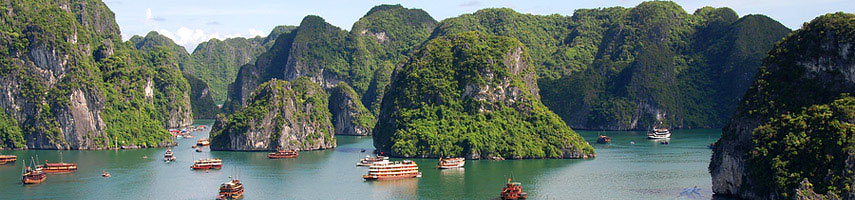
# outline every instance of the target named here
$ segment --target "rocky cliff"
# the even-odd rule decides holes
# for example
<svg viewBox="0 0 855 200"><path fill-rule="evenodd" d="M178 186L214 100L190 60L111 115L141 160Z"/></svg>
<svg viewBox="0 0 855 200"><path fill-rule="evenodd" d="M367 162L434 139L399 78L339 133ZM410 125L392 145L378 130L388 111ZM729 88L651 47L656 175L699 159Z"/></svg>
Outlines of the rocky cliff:
<svg viewBox="0 0 855 200"><path fill-rule="evenodd" d="M795 198L793 192L803 179L819 187L814 188L818 194L835 193L845 199L855 199L855 188L843 187L855 185L851 177L853 151L855 143L850 140L830 140L838 137L838 129L843 127L842 136L851 138L852 130L846 130L853 122L851 108L822 111L830 107L846 108L840 103L829 104L855 90L855 15L836 13L818 17L777 44L769 53L760 69L752 86L747 90L729 124L723 129L722 138L717 142L709 168L713 182L714 193L752 199L759 198ZM786 163L803 163L798 166Z"/></svg>
<svg viewBox="0 0 855 200"><path fill-rule="evenodd" d="M192 98L190 94L194 92L187 81L180 72L182 68L187 68L194 65L190 56L183 47L176 44L170 39L151 30L145 37L133 36L128 42L130 43L141 52L148 54L149 65L159 67L157 70L161 72L159 75L152 78L147 85L153 86L156 90L161 92L146 96L146 98L153 102L163 114L161 120L166 128L179 128L189 126L193 123L193 101L200 101Z"/></svg>
<svg viewBox="0 0 855 200"><path fill-rule="evenodd" d="M288 33L297 27L292 26L276 26L267 37L261 37L245 38L241 37L229 38L222 40L215 38L197 45L191 56L194 62L193 66L186 68L182 68L184 72L192 74L202 80L209 84L212 95L215 101L220 102L225 101L229 84L234 81L240 67L246 64L254 63L256 58L269 49L280 35Z"/></svg>
<svg viewBox="0 0 855 200"><path fill-rule="evenodd" d="M332 122L335 128L335 133L339 135L359 135L361 136L370 135L376 121L372 113L367 110L359 101L357 94L348 84L343 82L330 90L329 110L331 111Z"/></svg>
<svg viewBox="0 0 855 200"><path fill-rule="evenodd" d="M530 51L539 79L540 92L544 103L575 129L645 129L658 119L675 128L722 127L733 112L735 104L747 88L765 53L791 30L776 21L762 15L747 15L741 18L732 9L704 7L690 14L674 2L662 1L649 1L630 8L619 7L575 10L572 16L522 14L507 8L483 10L443 20L434 31L432 37L469 31L480 31L519 39Z"/></svg>
<svg viewBox="0 0 855 200"><path fill-rule="evenodd" d="M556 115L547 109L538 98L537 81L532 62L523 45L516 39L477 32L466 32L432 39L414 53L408 62L394 72L391 84L381 104L380 116L374 130L374 145L381 151L393 156L408 157L429 157L462 156L472 159L490 159L505 158L510 159L533 158L586 158L595 156L593 148L574 132Z"/></svg>
<svg viewBox="0 0 855 200"><path fill-rule="evenodd" d="M334 132L328 108L328 96L321 86L304 77L289 82L281 80L271 80L260 85L247 102L247 106L235 113L219 119L215 123L211 132L212 150L263 151L274 150L278 148L297 150L312 150L332 148L336 147Z"/></svg>
<svg viewBox="0 0 855 200"><path fill-rule="evenodd" d="M209 88L207 83L191 74L187 73L183 73L184 78L186 79L189 84L191 89L190 97L193 114L194 119L215 119L217 114L220 113L220 110L215 103L213 99L212 94Z"/></svg>
<svg viewBox="0 0 855 200"><path fill-rule="evenodd" d="M0 17L0 91L0 107L3 112L4 133L8 139L0 144L2 148L56 149L95 149L116 148L122 145L148 147L168 145L173 140L163 128L164 116L150 97L161 94L174 94L179 88L163 89L159 83L172 83L182 81L169 76L178 70L154 65L160 56L142 56L130 45L122 42L113 14L102 1L54 1L42 2L13 0L0 3L5 11ZM18 128L9 128L9 124L17 124ZM14 138L23 138L23 143Z"/></svg>

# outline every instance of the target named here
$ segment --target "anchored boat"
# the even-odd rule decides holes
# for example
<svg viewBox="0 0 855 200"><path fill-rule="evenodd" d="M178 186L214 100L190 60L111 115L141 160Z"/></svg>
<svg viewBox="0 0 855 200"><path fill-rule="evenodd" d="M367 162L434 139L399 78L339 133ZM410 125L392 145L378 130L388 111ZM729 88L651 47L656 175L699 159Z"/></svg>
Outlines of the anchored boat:
<svg viewBox="0 0 855 200"><path fill-rule="evenodd" d="M244 187L242 183L237 179L231 179L231 181L221 184L219 190L219 195L217 199L225 200L228 199L236 199L241 198L244 192Z"/></svg>
<svg viewBox="0 0 855 200"><path fill-rule="evenodd" d="M22 182L25 184L36 184L44 182L46 179L46 174L41 167L36 165L35 161L33 161L33 165L36 166L35 169L30 168L30 167L25 164L25 168L22 169L23 173L22 174Z"/></svg>
<svg viewBox="0 0 855 200"><path fill-rule="evenodd" d="M654 125L650 131L648 133L648 139L666 139L671 137L671 132L666 128L660 128L656 125ZM660 125L662 124L660 121Z"/></svg>
<svg viewBox="0 0 855 200"><path fill-rule="evenodd" d="M443 169L462 168L465 164L465 160L466 159L462 158L457 157L459 158L441 158L436 168Z"/></svg>
<svg viewBox="0 0 855 200"><path fill-rule="evenodd" d="M210 145L210 141L208 139L204 138L202 139L198 139L197 142L196 146L200 147L205 146L206 146Z"/></svg>
<svg viewBox="0 0 855 200"><path fill-rule="evenodd" d="M366 155L366 157L362 159L357 163L356 162L356 166L369 166L373 163L383 161L388 161L389 157L384 156L380 155L376 155L375 157L371 157L370 155Z"/></svg>
<svg viewBox="0 0 855 200"><path fill-rule="evenodd" d="M598 138L597 143L602 144L606 144L611 142L611 138L609 136L602 135L598 136Z"/></svg>
<svg viewBox="0 0 855 200"><path fill-rule="evenodd" d="M422 176L421 172L418 171L418 167L416 163L410 160L391 162L387 160L372 163L369 167L369 171L367 175L363 175L363 178L367 180L389 180L393 179L414 178Z"/></svg>
<svg viewBox="0 0 855 200"><path fill-rule="evenodd" d="M191 169L198 170L217 169L221 169L222 167L222 160L220 159L202 159L200 160L196 160L192 166L191 164Z"/></svg>
<svg viewBox="0 0 855 200"><path fill-rule="evenodd" d="M523 199L527 199L527 193L523 192L521 188L521 183L517 182L511 182L511 179L508 179L508 181L505 187L503 187L500 197L503 200L512 200Z"/></svg>
<svg viewBox="0 0 855 200"><path fill-rule="evenodd" d="M176 160L176 156L175 158L173 151L172 153L171 149L169 149L165 152L164 157L164 161L167 162L175 161Z"/></svg>
<svg viewBox="0 0 855 200"><path fill-rule="evenodd" d="M266 156L271 159L291 158L295 158L299 156L298 152L293 150L285 150L279 149L275 152L270 153Z"/></svg>
<svg viewBox="0 0 855 200"><path fill-rule="evenodd" d="M4 165L8 163L13 163L17 160L17 156L13 155L0 155L0 165Z"/></svg>

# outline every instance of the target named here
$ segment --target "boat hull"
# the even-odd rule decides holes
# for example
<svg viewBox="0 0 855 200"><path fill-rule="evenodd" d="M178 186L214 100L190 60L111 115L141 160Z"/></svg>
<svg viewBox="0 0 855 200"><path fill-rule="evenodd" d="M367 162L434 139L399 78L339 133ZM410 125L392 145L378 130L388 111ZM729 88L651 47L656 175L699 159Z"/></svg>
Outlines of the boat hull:
<svg viewBox="0 0 855 200"><path fill-rule="evenodd" d="M22 177L22 183L25 184L36 184L44 182L46 180L46 176L42 175L43 176L38 176L34 177L30 176L31 177L26 176Z"/></svg>
<svg viewBox="0 0 855 200"><path fill-rule="evenodd" d="M648 135L647 139L667 139L671 137L671 134L669 133L665 134L659 135Z"/></svg>
<svg viewBox="0 0 855 200"><path fill-rule="evenodd" d="M452 165L444 165L442 164L438 165L438 168L441 169L451 169L460 168L464 167L465 163L466 162L462 162Z"/></svg>
<svg viewBox="0 0 855 200"><path fill-rule="evenodd" d="M421 173L411 173L413 174L409 174L398 176L387 176L367 175L363 175L363 177L364 179L369 181L376 180L395 180L399 179L416 178L421 177Z"/></svg>
<svg viewBox="0 0 855 200"><path fill-rule="evenodd" d="M267 157L270 159L278 159L291 158L295 158L299 156L297 155L288 155L284 156L278 155L268 155Z"/></svg>

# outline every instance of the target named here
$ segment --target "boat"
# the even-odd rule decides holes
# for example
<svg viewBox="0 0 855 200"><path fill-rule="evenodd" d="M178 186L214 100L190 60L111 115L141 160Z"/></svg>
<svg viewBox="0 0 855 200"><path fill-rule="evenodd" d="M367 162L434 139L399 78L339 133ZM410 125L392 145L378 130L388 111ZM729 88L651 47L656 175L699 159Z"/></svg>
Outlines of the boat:
<svg viewBox="0 0 855 200"><path fill-rule="evenodd" d="M599 137L598 135L597 143L602 144L607 144L611 142L611 138L609 136L601 135Z"/></svg>
<svg viewBox="0 0 855 200"><path fill-rule="evenodd" d="M42 167L45 173L66 173L75 172L77 169L77 164L75 163L66 163L62 162L58 163L50 163L49 164L47 160L44 161L46 162Z"/></svg>
<svg viewBox="0 0 855 200"><path fill-rule="evenodd" d="M173 151L172 153L171 149L169 149L165 152L164 157L164 161L167 162L175 161L176 160L176 156L175 158Z"/></svg>
<svg viewBox="0 0 855 200"><path fill-rule="evenodd" d="M284 150L280 149L275 152L270 153L266 156L271 159L291 158L295 158L299 156L298 152L293 150Z"/></svg>
<svg viewBox="0 0 855 200"><path fill-rule="evenodd" d="M197 170L208 169L221 169L222 167L222 160L220 159L202 159L200 160L196 160L192 166L191 164L191 169Z"/></svg>
<svg viewBox="0 0 855 200"><path fill-rule="evenodd" d="M418 166L414 161L408 160L392 162L388 160L384 160L376 162L370 164L368 174L361 176L366 180L390 180L394 179L415 178L423 176L418 170Z"/></svg>
<svg viewBox="0 0 855 200"><path fill-rule="evenodd" d="M436 168L443 169L462 168L465 164L465 158L461 158L459 157L457 158L441 158Z"/></svg>
<svg viewBox="0 0 855 200"><path fill-rule="evenodd" d="M244 187L242 183L237 179L231 179L231 181L221 184L219 188L219 194L218 199L236 199L241 198L244 192Z"/></svg>
<svg viewBox="0 0 855 200"><path fill-rule="evenodd" d="M202 148L200 147L199 147L194 150L197 152L202 152Z"/></svg>
<svg viewBox="0 0 855 200"><path fill-rule="evenodd" d="M376 157L371 157L370 155L366 155L366 157L362 159L357 163L355 164L358 166L370 166L372 163L382 161L388 161L389 157L384 156L380 155L374 156Z"/></svg>
<svg viewBox="0 0 855 200"><path fill-rule="evenodd" d="M658 128L657 124L656 126L655 124L650 131L648 133L648 139L666 139L671 137L671 132L666 128ZM660 121L660 125L662 124Z"/></svg>
<svg viewBox="0 0 855 200"><path fill-rule="evenodd" d="M40 166L36 166L34 170L28 166L27 167L25 162L25 168L21 170L23 170L22 176L22 180L23 184L36 184L44 182L46 179L46 174ZM37 165L34 162L33 165Z"/></svg>
<svg viewBox="0 0 855 200"><path fill-rule="evenodd" d="M111 177L111 174L107 172L104 170L102 170L102 177Z"/></svg>
<svg viewBox="0 0 855 200"><path fill-rule="evenodd" d="M196 146L200 147L205 146L206 146L210 145L210 141L208 139L202 138L204 139L198 139L197 142Z"/></svg>
<svg viewBox="0 0 855 200"><path fill-rule="evenodd" d="M500 197L503 200L512 200L523 199L527 199L527 193L523 192L521 188L521 183L517 182L511 182L511 179L508 179L508 181L505 187L503 187Z"/></svg>
<svg viewBox="0 0 855 200"><path fill-rule="evenodd" d="M17 156L13 155L0 155L0 165L4 165L8 163L13 163L17 160Z"/></svg>

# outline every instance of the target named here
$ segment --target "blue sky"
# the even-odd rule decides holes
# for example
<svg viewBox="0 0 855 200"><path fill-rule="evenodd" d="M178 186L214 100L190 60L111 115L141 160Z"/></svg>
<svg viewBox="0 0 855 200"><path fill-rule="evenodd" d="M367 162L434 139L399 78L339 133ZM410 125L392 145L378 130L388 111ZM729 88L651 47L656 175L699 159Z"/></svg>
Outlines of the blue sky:
<svg viewBox="0 0 855 200"><path fill-rule="evenodd" d="M214 38L244 37L265 36L275 25L298 25L305 15L319 15L332 24L344 29L348 29L373 6L381 4L400 4L408 8L421 8L438 20L474 12L482 8L507 7L523 13L572 15L575 9L621 6L632 7L643 1L637 0L586 0L552 1L537 0L523 1L497 0L470 0L454 1L450 0L404 1L371 0L361 1L333 0L244 0L240 1L218 0L104 0L115 14L125 40L134 35L143 35L152 30L160 32L186 48L191 52L198 43ZM705 6L733 8L740 16L748 14L762 14L772 17L792 29L798 29L804 23L819 15L831 12L855 12L855 1L850 0L676 0L688 13Z"/></svg>

